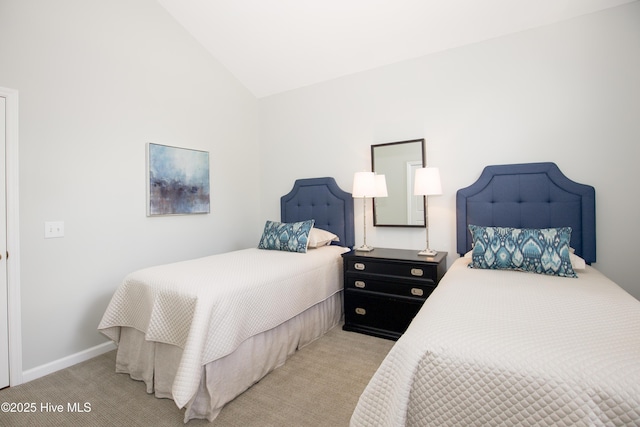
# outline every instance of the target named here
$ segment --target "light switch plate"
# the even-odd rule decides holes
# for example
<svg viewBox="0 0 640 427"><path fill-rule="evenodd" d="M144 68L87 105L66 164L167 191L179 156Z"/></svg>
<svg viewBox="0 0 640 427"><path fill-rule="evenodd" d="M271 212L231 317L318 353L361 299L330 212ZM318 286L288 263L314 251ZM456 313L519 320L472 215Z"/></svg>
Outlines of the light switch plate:
<svg viewBox="0 0 640 427"><path fill-rule="evenodd" d="M45 231L44 238L55 238L64 237L64 221L49 221L45 223Z"/></svg>

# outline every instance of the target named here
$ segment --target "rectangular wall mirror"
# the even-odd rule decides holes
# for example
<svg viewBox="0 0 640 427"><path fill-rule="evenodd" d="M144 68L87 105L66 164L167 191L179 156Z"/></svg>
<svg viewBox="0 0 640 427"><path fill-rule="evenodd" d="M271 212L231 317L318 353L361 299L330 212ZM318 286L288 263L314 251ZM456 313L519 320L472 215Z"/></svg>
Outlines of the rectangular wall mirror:
<svg viewBox="0 0 640 427"><path fill-rule="evenodd" d="M371 147L372 171L376 173L385 175L388 197L380 198L374 198L373 207L374 226L407 227L425 227L424 196L414 196L413 192L415 169L425 167L425 143L424 139L411 140L373 145Z"/></svg>

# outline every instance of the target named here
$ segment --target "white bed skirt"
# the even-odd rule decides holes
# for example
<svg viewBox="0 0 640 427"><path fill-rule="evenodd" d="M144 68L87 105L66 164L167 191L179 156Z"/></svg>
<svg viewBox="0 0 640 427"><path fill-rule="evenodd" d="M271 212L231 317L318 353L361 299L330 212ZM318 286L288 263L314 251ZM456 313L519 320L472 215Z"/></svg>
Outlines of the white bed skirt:
<svg viewBox="0 0 640 427"><path fill-rule="evenodd" d="M277 327L247 339L231 354L204 365L199 387L196 394L186 406L184 419L185 423L191 419L205 419L213 421L225 405L257 382L274 369L284 364L287 358L296 351L322 336L328 331L340 323L343 311L342 292L338 292L328 299L313 306L302 313ZM129 374L133 379L145 382L148 393L154 393L157 398L172 398L173 381L182 355L182 349L177 346L145 340L144 333L132 328L122 327L117 353L116 372Z"/></svg>

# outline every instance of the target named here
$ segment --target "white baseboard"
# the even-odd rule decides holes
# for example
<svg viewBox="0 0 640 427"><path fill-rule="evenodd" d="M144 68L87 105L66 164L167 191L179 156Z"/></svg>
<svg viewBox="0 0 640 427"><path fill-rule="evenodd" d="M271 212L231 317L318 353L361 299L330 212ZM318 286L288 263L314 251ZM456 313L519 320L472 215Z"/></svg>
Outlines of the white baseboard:
<svg viewBox="0 0 640 427"><path fill-rule="evenodd" d="M117 347L113 342L109 341L91 348L40 366L22 372L22 383L25 383L55 372L85 361L103 354L116 349Z"/></svg>

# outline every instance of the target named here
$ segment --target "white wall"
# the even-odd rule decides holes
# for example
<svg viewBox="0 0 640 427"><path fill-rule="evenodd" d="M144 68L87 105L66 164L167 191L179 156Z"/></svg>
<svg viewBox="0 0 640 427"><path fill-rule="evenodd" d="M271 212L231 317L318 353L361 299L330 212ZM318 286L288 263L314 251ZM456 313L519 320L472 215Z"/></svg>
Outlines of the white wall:
<svg viewBox="0 0 640 427"><path fill-rule="evenodd" d="M640 203L636 183L640 181L640 148L640 84L640 3L634 3L568 21L432 55L262 99L262 196L263 216L276 218L278 211L277 198L295 177L335 176L340 186L350 192L354 171L370 170L369 145L425 137L427 146L427 164L441 168L444 195L430 198L430 247L449 252L451 262L455 252L455 191L474 182L485 165L526 162L553 161L573 180L594 185L597 195L598 262L596 266L639 299L640 286L635 269L635 248L640 240L640 228L636 226ZM386 228L374 228L368 223L367 242L378 247L424 248L425 230ZM362 244L362 203L356 200L356 244Z"/></svg>
<svg viewBox="0 0 640 427"><path fill-rule="evenodd" d="M23 369L27 371L106 342L96 328L109 300L126 273L138 268L255 245L261 226L253 192L259 164L257 130L258 101L216 61L154 0L1 0L0 5L0 86L18 89L20 98L20 172L21 274ZM145 206L145 149L147 141L209 151L211 172L211 215L146 218ZM64 220L65 238L44 240L44 221Z"/></svg>

